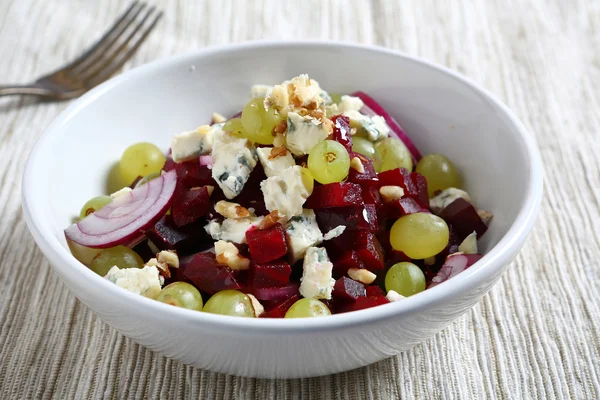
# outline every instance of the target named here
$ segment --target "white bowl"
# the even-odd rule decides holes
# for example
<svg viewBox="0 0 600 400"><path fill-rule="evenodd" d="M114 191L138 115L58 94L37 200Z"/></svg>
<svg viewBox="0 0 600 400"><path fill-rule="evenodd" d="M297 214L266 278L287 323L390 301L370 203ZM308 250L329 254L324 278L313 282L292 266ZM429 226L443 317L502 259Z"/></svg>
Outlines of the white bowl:
<svg viewBox="0 0 600 400"><path fill-rule="evenodd" d="M515 116L494 96L448 69L391 50L340 43L289 42L260 42L202 50L154 62L118 76L78 99L51 124L32 150L23 179L23 206L27 222L38 245L66 286L101 319L138 343L163 355L198 367L229 374L273 378L291 378L315 376L357 368L404 351L434 335L472 307L491 288L520 250L537 216L542 195L542 168L536 145ZM398 120L423 153L440 152L451 158L464 174L467 189L478 206L494 213L495 217L480 246L486 255L474 266L446 283L399 302L326 318L282 320L236 318L191 311L166 305L128 292L99 277L74 258L67 248L63 232L86 200L104 192L104 184L110 165L117 160L127 145L145 140L167 148L172 135L208 122L213 111L232 116L247 100L252 83L273 84L306 72L330 92L345 93L361 89L376 99Z"/></svg>

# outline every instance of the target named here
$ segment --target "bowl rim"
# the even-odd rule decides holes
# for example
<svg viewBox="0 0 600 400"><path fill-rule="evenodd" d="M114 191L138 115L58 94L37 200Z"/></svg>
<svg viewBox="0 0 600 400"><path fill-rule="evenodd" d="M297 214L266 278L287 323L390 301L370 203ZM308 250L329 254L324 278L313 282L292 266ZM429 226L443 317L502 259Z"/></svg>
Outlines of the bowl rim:
<svg viewBox="0 0 600 400"><path fill-rule="evenodd" d="M125 72L105 82L76 100L57 116L35 143L28 157L22 180L22 206L27 224L37 244L54 268L65 268L80 281L106 291L107 295L127 302L140 313L151 312L167 317L178 318L184 323L207 325L217 330L245 329L248 333L257 332L277 335L281 334L335 330L364 325L402 315L409 315L440 303L445 303L457 296L478 286L495 270L509 264L522 246L534 223L540 208L543 191L543 170L540 155L533 137L508 107L488 91L462 75L443 66L399 51L376 46L358 44L341 41L253 41L240 43L209 47L159 59ZM247 50L279 47L292 48L334 48L386 54L438 71L467 86L498 108L514 127L513 132L527 154L529 166L528 184L523 202L515 220L503 237L478 263L447 282L400 301L354 312L334 315L324 318L311 319L309 323L301 319L240 318L199 312L171 306L127 291L107 281L90 270L77 260L54 236L50 219L44 217L42 205L44 196L36 198L36 176L43 168L39 155L72 117L99 97L125 81L152 71L194 61L212 55Z"/></svg>

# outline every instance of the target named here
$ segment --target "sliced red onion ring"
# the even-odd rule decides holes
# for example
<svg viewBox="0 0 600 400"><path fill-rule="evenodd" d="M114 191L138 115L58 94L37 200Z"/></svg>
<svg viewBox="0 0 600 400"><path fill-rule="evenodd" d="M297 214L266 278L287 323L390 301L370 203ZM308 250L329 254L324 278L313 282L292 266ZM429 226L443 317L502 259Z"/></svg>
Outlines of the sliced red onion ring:
<svg viewBox="0 0 600 400"><path fill-rule="evenodd" d="M483 257L479 254L471 254L467 255L463 254L452 254L447 257L439 272L433 278L428 288L436 286L457 275L465 270Z"/></svg>
<svg viewBox="0 0 600 400"><path fill-rule="evenodd" d="M201 155L203 156L199 156L199 162L200 166L212 166L213 164L213 159L211 155Z"/></svg>
<svg viewBox="0 0 600 400"><path fill-rule="evenodd" d="M365 105L361 111L363 114L371 116L376 115L382 116L392 131L406 146L412 155L414 163L418 162L422 156L420 152L401 127L387 112L387 111L372 98L363 92L357 91L350 96L359 97Z"/></svg>
<svg viewBox="0 0 600 400"><path fill-rule="evenodd" d="M65 236L70 240L80 245L95 248L106 248L121 245L131 245L136 243L143 237L142 230L156 223L167 211L174 193L177 179L176 171L172 170L128 193L117 198L110 203L65 230Z"/></svg>

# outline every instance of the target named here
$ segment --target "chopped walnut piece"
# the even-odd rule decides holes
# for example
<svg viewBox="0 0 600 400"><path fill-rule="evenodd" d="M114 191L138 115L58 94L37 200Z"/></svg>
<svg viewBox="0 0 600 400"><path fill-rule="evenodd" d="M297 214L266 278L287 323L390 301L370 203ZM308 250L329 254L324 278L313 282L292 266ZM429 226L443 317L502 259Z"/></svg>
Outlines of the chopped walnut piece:
<svg viewBox="0 0 600 400"><path fill-rule="evenodd" d="M172 267L177 268L179 268L179 258L177 254L174 250L164 250L157 253L156 257L159 263L165 263Z"/></svg>
<svg viewBox="0 0 600 400"><path fill-rule="evenodd" d="M283 133L279 133L275 135L275 136L273 144L274 147L284 147L286 142L285 140L285 136Z"/></svg>
<svg viewBox="0 0 600 400"><path fill-rule="evenodd" d="M382 186L379 190L380 193L384 201L388 202L400 199L404 194L404 190L399 186Z"/></svg>
<svg viewBox="0 0 600 400"><path fill-rule="evenodd" d="M209 185L204 186L206 187L208 192L209 196L211 196L215 188L216 187Z"/></svg>
<svg viewBox="0 0 600 400"><path fill-rule="evenodd" d="M274 210L274 211L270 213L266 216L264 218L258 226L258 229L267 229L278 223L281 218L277 210Z"/></svg>
<svg viewBox="0 0 600 400"><path fill-rule="evenodd" d="M238 219L247 217L251 216L249 210L242 206L237 203L230 202L222 200L216 203L214 208L216 212L227 218Z"/></svg>
<svg viewBox="0 0 600 400"><path fill-rule="evenodd" d="M152 258L145 263L145 266L149 266L149 267L153 266L157 268L159 272L160 275L165 279L167 279L171 277L169 266L166 262L159 262L156 258Z"/></svg>
<svg viewBox="0 0 600 400"><path fill-rule="evenodd" d="M220 240L215 243L216 262L220 264L225 265L234 270L245 270L249 269L250 265L250 260L247 258L240 255L237 247L232 243Z"/></svg>
<svg viewBox="0 0 600 400"><path fill-rule="evenodd" d="M375 274L366 269L358 268L350 268L348 271L348 276L352 279L356 281L360 282L364 284L370 284L374 282L376 278Z"/></svg>
<svg viewBox="0 0 600 400"><path fill-rule="evenodd" d="M489 225L490 222L494 215L489 212L484 210L479 209L481 210L477 210L477 213L486 226Z"/></svg>
<svg viewBox="0 0 600 400"><path fill-rule="evenodd" d="M399 301L405 299L406 297L401 295L395 291L393 290L389 290L386 296L386 299L387 297L388 301L393 302Z"/></svg>
<svg viewBox="0 0 600 400"><path fill-rule="evenodd" d="M287 155L288 151L286 147L284 146L280 146L282 147L274 147L272 148L268 157L268 160L270 160L274 159L278 157Z"/></svg>
<svg viewBox="0 0 600 400"><path fill-rule="evenodd" d="M263 312L264 314L264 309L263 305L259 302L257 298L251 294L247 294L251 302L254 311L255 317L259 317Z"/></svg>
<svg viewBox="0 0 600 400"><path fill-rule="evenodd" d="M321 120L322 120L324 116L324 112L320 109L316 109L309 112L308 116L309 115L316 119Z"/></svg>
<svg viewBox="0 0 600 400"><path fill-rule="evenodd" d="M287 120L285 119L281 121L273 128L273 132L276 136L276 134L281 134L286 132L287 130Z"/></svg>
<svg viewBox="0 0 600 400"><path fill-rule="evenodd" d="M354 157L351 159L350 166L351 168L355 170L359 173L362 174L365 172L364 167L361 161L358 157Z"/></svg>

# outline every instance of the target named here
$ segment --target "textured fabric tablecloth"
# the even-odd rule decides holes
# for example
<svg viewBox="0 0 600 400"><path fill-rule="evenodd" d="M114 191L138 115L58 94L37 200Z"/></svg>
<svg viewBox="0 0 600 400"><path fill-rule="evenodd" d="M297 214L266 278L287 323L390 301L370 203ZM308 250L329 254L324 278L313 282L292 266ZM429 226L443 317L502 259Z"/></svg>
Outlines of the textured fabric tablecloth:
<svg viewBox="0 0 600 400"><path fill-rule="evenodd" d="M0 99L0 399L59 398L204 398L298 399L363 398L508 398L600 398L600 70L600 1L433 0L359 1L168 1L156 1L166 17L125 69L166 56L202 47L258 39L335 39L380 45L404 51L454 68L497 94L518 115L540 146L546 174L546 190L541 215L529 240L503 279L477 306L437 336L403 354L359 370L314 379L298 380L254 380L221 375L188 367L145 350L104 324L72 296L50 269L27 230L20 205L20 181L26 157L35 140L68 103L45 103L17 97ZM127 5L121 1L29 0L0 0L0 82L25 82L68 61L100 34Z"/></svg>

